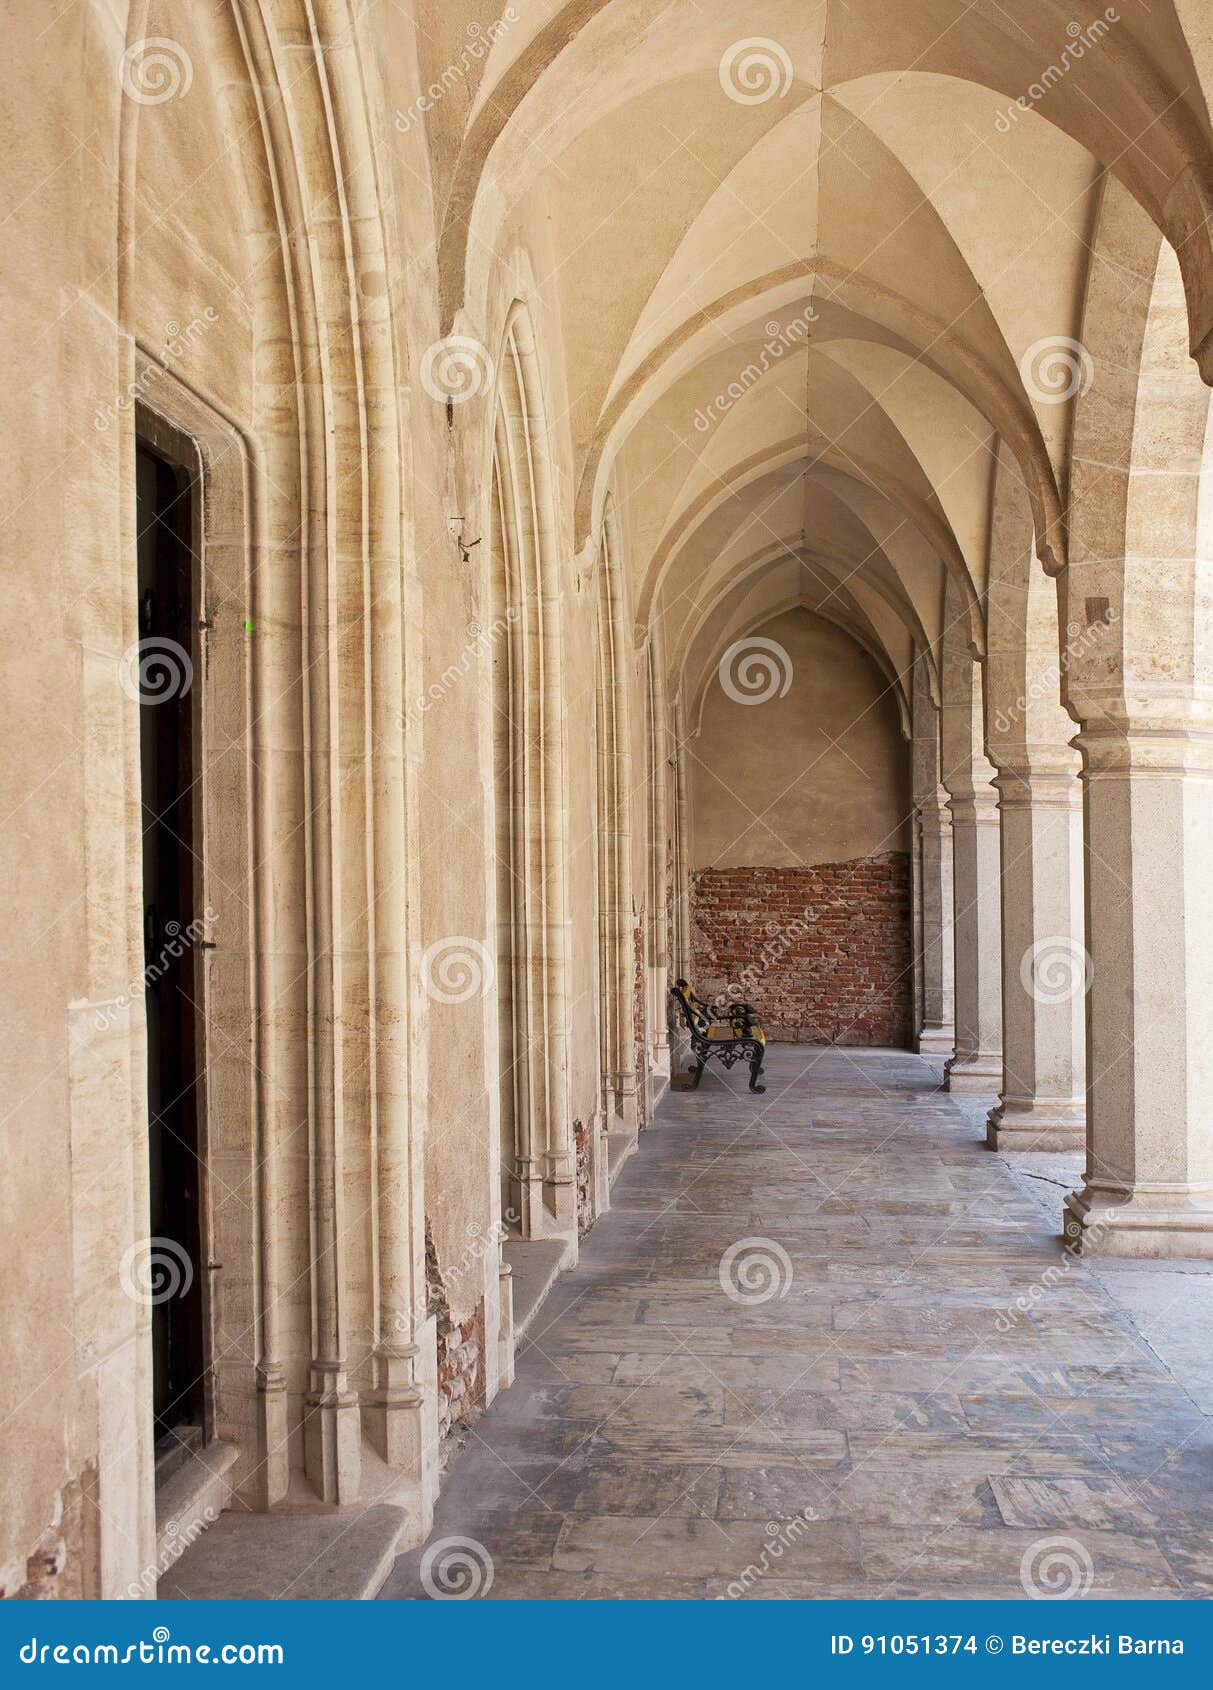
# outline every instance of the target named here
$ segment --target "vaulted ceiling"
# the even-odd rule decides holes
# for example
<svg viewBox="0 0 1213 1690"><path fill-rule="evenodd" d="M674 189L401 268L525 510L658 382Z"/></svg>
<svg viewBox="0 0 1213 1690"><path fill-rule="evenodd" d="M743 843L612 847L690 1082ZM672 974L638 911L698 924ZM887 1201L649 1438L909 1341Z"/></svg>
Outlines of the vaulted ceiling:
<svg viewBox="0 0 1213 1690"><path fill-rule="evenodd" d="M608 487L617 489L639 627L658 615L690 694L724 634L798 601L840 622L896 676L941 638L945 582L954 580L969 643L981 650L998 443L1005 443L1046 564L1063 564L1073 398L1092 380L1080 339L1102 197L1114 180L1178 251L1188 284L1193 346L1208 358L1209 201L1213 147L1201 80L1213 77L1213 16L1205 0L1131 0L1087 14L1037 0L518 0L500 13L476 81L435 108L428 137L441 214L440 282L447 323L479 321L496 262L520 226L547 231L537 278L560 334L577 547L596 533ZM486 27L464 0L437 0L429 9L423 80Z"/></svg>

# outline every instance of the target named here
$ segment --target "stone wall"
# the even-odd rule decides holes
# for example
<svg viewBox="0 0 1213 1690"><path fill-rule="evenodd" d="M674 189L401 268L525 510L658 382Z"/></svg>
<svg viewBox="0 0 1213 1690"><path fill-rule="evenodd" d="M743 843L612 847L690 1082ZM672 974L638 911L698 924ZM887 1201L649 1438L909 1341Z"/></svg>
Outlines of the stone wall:
<svg viewBox="0 0 1213 1690"><path fill-rule="evenodd" d="M702 996L737 996L755 1004L768 1035L776 1040L861 1046L907 1046L911 1038L910 859L902 852L802 869L753 867L703 871L692 878L692 936L696 991Z"/></svg>

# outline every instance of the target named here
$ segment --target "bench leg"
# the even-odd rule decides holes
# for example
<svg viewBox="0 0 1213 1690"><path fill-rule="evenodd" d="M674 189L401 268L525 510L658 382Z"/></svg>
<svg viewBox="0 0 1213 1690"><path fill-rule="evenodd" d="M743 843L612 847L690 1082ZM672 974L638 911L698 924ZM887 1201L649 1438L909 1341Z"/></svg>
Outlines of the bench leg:
<svg viewBox="0 0 1213 1690"><path fill-rule="evenodd" d="M758 1083L763 1071L764 1052L760 1047L752 1057L750 1064L750 1075L749 1088L752 1093L762 1093L766 1091L766 1086Z"/></svg>
<svg viewBox="0 0 1213 1690"><path fill-rule="evenodd" d="M699 1060L692 1066L690 1077L690 1084L689 1089L694 1090L698 1088L701 1079L705 1064L703 1060Z"/></svg>

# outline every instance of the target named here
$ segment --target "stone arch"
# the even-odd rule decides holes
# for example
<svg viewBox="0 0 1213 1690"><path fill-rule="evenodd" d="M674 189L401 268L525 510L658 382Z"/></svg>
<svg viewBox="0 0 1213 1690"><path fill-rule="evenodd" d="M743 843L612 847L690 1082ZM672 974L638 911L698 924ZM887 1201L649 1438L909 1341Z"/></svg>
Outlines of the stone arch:
<svg viewBox="0 0 1213 1690"><path fill-rule="evenodd" d="M517 302L508 315L499 359L491 476L491 559L495 617L509 630L497 647L496 773L498 829L498 987L500 995L501 1166L504 1204L525 1238L563 1237L575 1248L577 1222L569 1091L568 1021L569 937L567 906L566 824L559 571L550 438L531 319L524 305Z"/></svg>

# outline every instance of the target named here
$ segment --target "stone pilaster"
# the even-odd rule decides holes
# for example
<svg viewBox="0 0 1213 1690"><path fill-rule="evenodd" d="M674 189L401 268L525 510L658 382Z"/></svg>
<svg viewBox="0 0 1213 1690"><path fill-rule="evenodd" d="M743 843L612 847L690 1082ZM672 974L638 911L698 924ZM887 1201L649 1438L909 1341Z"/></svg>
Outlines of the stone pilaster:
<svg viewBox="0 0 1213 1690"><path fill-rule="evenodd" d="M1089 977L1089 957L1084 945L1082 850L1082 795L1075 758L1059 754L1048 768L1003 769L997 780L1001 826L1002 995L1004 1051L1001 1101L989 1116L988 1139L991 1149L1079 1150L1085 1142L1085 992Z"/></svg>
<svg viewBox="0 0 1213 1690"><path fill-rule="evenodd" d="M1213 995L1213 902L1209 880L1213 851L1213 713L1206 704L1170 700L1168 717L1153 713L1088 722L1076 742L1083 755L1088 940L1092 962L1088 1001L1087 1156L1083 1190L1067 1199L1067 1232L1082 1252L1125 1257L1213 1257L1213 1042L1208 1025Z"/></svg>

